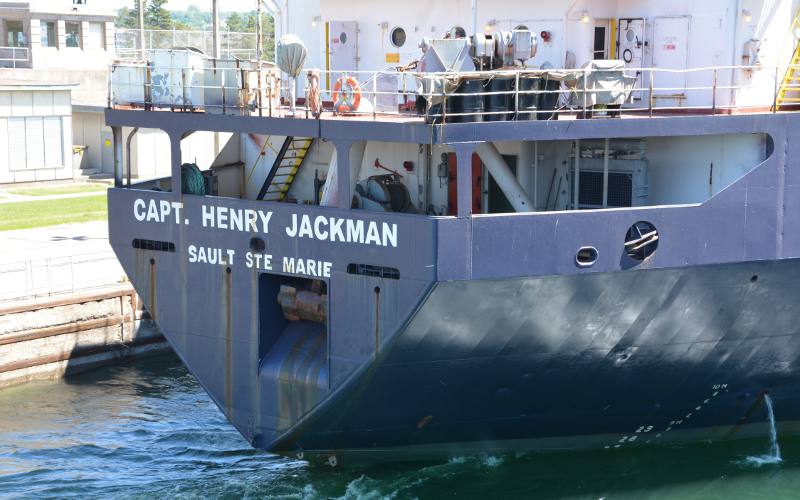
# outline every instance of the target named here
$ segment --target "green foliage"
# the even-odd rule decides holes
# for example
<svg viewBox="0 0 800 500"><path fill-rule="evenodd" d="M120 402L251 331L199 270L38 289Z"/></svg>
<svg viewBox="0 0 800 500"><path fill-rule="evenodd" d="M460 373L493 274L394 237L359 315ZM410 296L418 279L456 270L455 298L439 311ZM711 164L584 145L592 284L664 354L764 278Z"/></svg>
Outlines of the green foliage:
<svg viewBox="0 0 800 500"><path fill-rule="evenodd" d="M145 26L152 29L171 29L173 25L172 18L170 12L165 9L164 5L169 0L149 0L146 5L145 10Z"/></svg>
<svg viewBox="0 0 800 500"><path fill-rule="evenodd" d="M199 31L211 30L211 13L200 9L194 5L190 5L185 11L168 11L164 6L169 0L145 0L145 29L169 29ZM253 10L249 12L220 12L221 27L222 31L249 33L256 33L257 10ZM263 45L264 59L272 59L274 52L275 45L274 36L274 21L271 15L262 12ZM119 9L116 24L120 29L138 29L138 2L132 0L133 8L125 7ZM250 49L256 49L253 45Z"/></svg>
<svg viewBox="0 0 800 500"><path fill-rule="evenodd" d="M226 21L225 19L226 30L230 32L240 32L244 31L245 25L244 21L239 13L233 12L228 15Z"/></svg>

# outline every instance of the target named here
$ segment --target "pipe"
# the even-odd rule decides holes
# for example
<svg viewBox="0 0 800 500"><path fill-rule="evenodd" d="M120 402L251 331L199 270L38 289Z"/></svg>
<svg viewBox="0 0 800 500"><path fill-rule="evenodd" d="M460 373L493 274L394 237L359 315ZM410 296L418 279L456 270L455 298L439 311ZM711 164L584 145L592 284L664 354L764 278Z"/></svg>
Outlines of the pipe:
<svg viewBox="0 0 800 500"><path fill-rule="evenodd" d="M538 210L538 188L539 166L539 154L538 141L534 141L534 151L533 174L533 206L535 211Z"/></svg>
<svg viewBox="0 0 800 500"><path fill-rule="evenodd" d="M478 33L478 21L477 4L477 0L471 0L472 27L472 34L477 35Z"/></svg>
<svg viewBox="0 0 800 500"><path fill-rule="evenodd" d="M581 152L580 143L580 139L575 141L574 183L573 190L573 210L579 210L579 206L580 172L580 158Z"/></svg>
<svg viewBox="0 0 800 500"><path fill-rule="evenodd" d="M568 33L569 18L572 12L580 0L572 0L565 13L563 25L564 27L562 38L563 50L562 59L562 63L565 63L566 59L567 50L567 46L566 42L568 39L567 35ZM566 64L563 65L566 67Z"/></svg>
<svg viewBox="0 0 800 500"><path fill-rule="evenodd" d="M218 0L212 0L212 29L213 47L213 51L212 55L214 59L220 59L220 51L219 20L219 11Z"/></svg>
<svg viewBox="0 0 800 500"><path fill-rule="evenodd" d="M265 8L269 11L273 18L273 23L275 31L273 37L276 42L285 34L284 21L284 13L277 0L261 0L261 2ZM272 55L277 61L277 43L274 43L276 52Z"/></svg>
<svg viewBox="0 0 800 500"><path fill-rule="evenodd" d="M742 0L736 0L736 9L734 12L734 29L732 49L731 74L731 80L730 99L729 106L734 106L736 99L736 87L738 83L737 74L738 76L737 63L738 49L737 47L740 29L740 16L742 9Z"/></svg>
<svg viewBox="0 0 800 500"><path fill-rule="evenodd" d="M609 172L609 157L610 153L609 149L610 145L610 141L609 138L606 138L604 144L603 183L603 208L608 208L608 194Z"/></svg>
<svg viewBox="0 0 800 500"><path fill-rule="evenodd" d="M517 159L516 177L519 183L527 193L530 189L531 165L532 164L531 153L531 147L530 143L526 141L522 141L520 144L520 153ZM531 205L535 210L535 203Z"/></svg>
<svg viewBox="0 0 800 500"><path fill-rule="evenodd" d="M114 183L115 187L122 187L123 183L122 146L122 128L119 126L112 126L113 152L114 178Z"/></svg>
<svg viewBox="0 0 800 500"><path fill-rule="evenodd" d="M139 46L141 53L141 59L146 59L145 52L145 45L144 22L144 0L137 0L138 13L139 33Z"/></svg>
<svg viewBox="0 0 800 500"><path fill-rule="evenodd" d="M262 58L263 46L263 36L262 15L263 3L259 0L257 0L257 9L256 32L257 36L256 47L256 57L259 62Z"/></svg>
<svg viewBox="0 0 800 500"><path fill-rule="evenodd" d="M516 212L529 212L533 211L533 204L513 173L493 143L479 143L475 145L475 151L481 159L492 176Z"/></svg>
<svg viewBox="0 0 800 500"><path fill-rule="evenodd" d="M134 135L138 132L139 128L135 127L128 135L126 142L126 170L125 174L126 180L126 186L129 187L131 186L131 142Z"/></svg>

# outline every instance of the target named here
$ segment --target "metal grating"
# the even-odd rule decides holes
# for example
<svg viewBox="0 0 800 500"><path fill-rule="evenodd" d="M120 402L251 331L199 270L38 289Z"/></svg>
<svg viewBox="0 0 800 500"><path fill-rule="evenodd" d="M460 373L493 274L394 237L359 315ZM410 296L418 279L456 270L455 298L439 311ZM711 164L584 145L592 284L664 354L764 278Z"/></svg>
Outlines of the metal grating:
<svg viewBox="0 0 800 500"><path fill-rule="evenodd" d="M580 175L579 196L579 204L583 207L601 207L603 203L603 173L595 171L582 171ZM608 200L608 206L619 208L632 206L632 195L633 175L628 173L619 173L609 172Z"/></svg>
<svg viewBox="0 0 800 500"><path fill-rule="evenodd" d="M399 269L395 268L352 263L347 266L347 273L350 274L367 276L390 279L400 280L400 273Z"/></svg>

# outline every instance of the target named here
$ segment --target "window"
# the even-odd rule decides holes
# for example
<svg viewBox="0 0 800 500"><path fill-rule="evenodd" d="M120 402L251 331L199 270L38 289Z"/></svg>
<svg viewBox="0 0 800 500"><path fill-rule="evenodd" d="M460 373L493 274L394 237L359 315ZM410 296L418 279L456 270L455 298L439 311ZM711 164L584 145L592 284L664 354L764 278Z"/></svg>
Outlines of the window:
<svg viewBox="0 0 800 500"><path fill-rule="evenodd" d="M13 21L9 20L5 22L7 38L6 39L6 46L11 47L23 47L27 46L27 41L23 29L22 21Z"/></svg>
<svg viewBox="0 0 800 500"><path fill-rule="evenodd" d="M89 23L89 48L95 49L99 49L106 50L105 39L105 27L103 23L95 22Z"/></svg>
<svg viewBox="0 0 800 500"><path fill-rule="evenodd" d="M63 135L63 123L61 117L14 117L8 118L8 124L9 164L10 170L16 171L29 169L56 168L64 166Z"/></svg>
<svg viewBox="0 0 800 500"><path fill-rule="evenodd" d="M65 43L67 47L81 48L81 24L78 22L65 22Z"/></svg>
<svg viewBox="0 0 800 500"><path fill-rule="evenodd" d="M52 21L41 21L41 45L44 47L57 47L56 26L56 22Z"/></svg>
<svg viewBox="0 0 800 500"><path fill-rule="evenodd" d="M405 44L406 40L406 34L403 28L397 27L392 30L391 35L391 41L394 46L400 48Z"/></svg>

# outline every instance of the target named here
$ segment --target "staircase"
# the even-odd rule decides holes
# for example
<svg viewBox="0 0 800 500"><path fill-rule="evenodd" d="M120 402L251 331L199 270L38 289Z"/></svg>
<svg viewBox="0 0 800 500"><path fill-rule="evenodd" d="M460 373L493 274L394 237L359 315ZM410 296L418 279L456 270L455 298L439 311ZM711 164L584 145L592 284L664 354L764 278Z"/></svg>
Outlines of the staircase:
<svg viewBox="0 0 800 500"><path fill-rule="evenodd" d="M779 111L784 105L800 103L800 99L798 91L800 90L800 11L799 9L792 23L791 32L795 39L795 46L790 65L785 74L777 95L775 101L775 110Z"/></svg>
<svg viewBox="0 0 800 500"><path fill-rule="evenodd" d="M287 136L259 192L257 199L267 201L284 201L297 173L313 142L311 138Z"/></svg>

